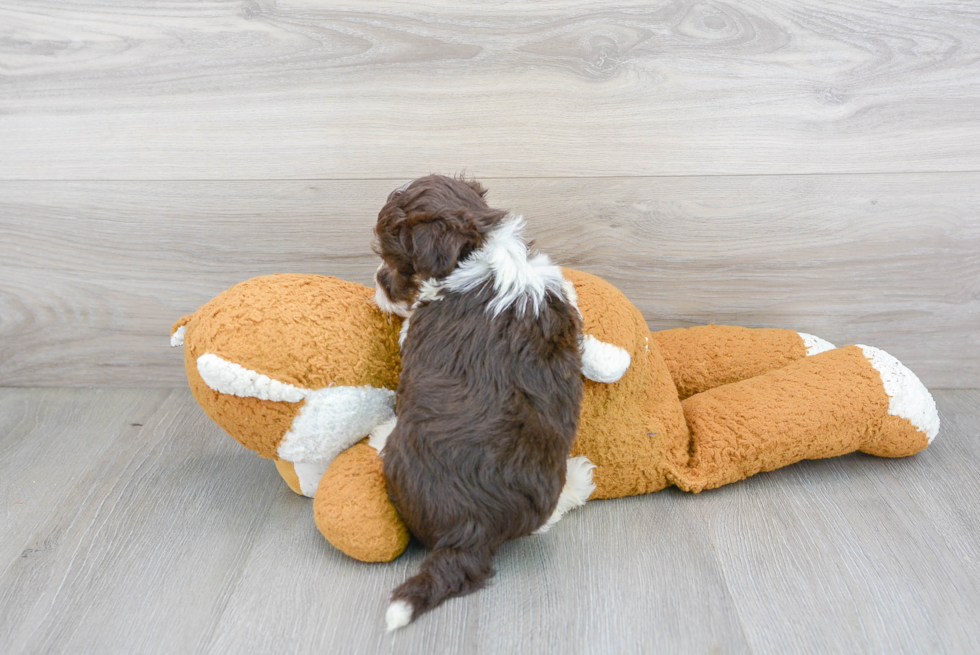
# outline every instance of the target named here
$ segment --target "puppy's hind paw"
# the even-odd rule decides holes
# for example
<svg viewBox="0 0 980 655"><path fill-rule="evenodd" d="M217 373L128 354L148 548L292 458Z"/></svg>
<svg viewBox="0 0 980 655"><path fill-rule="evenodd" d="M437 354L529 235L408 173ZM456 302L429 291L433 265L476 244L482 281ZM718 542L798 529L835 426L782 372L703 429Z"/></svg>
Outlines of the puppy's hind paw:
<svg viewBox="0 0 980 655"><path fill-rule="evenodd" d="M548 532L552 526L558 522L564 514L571 510L584 505L595 490L592 471L597 467L585 456L568 458L566 466L566 480L555 509L548 521L534 533L541 534Z"/></svg>

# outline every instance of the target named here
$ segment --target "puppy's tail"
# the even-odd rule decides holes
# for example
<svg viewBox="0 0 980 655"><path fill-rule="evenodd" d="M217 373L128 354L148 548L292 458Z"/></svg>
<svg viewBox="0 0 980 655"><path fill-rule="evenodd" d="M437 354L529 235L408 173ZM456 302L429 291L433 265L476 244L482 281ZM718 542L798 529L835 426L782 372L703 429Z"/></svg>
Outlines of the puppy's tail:
<svg viewBox="0 0 980 655"><path fill-rule="evenodd" d="M473 550L449 548L433 550L421 564L419 573L398 587L392 594L392 601L386 613L387 632L406 625L425 612L436 607L449 598L466 594L481 588L493 573L492 562L496 548L483 547Z"/></svg>

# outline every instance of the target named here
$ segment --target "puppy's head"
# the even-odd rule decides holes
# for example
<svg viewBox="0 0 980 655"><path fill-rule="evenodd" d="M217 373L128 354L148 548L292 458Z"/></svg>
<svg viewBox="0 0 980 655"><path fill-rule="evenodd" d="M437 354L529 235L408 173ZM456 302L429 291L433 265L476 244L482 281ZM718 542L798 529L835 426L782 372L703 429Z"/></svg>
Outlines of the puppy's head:
<svg viewBox="0 0 980 655"><path fill-rule="evenodd" d="M383 260L375 276L377 289L375 299L382 311L407 316L418 296L422 283L431 280L440 280L448 276L469 253L482 246L488 232L505 218L506 212L490 208L484 200L486 191L478 182L437 175L430 175L418 179L392 192L380 212L375 230L376 239L374 247Z"/></svg>

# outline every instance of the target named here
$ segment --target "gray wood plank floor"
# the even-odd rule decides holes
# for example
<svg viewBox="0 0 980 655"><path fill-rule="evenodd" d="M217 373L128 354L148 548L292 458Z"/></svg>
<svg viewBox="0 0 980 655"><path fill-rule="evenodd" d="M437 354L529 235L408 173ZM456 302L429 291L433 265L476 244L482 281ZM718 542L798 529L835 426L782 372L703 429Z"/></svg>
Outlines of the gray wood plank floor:
<svg viewBox="0 0 980 655"><path fill-rule="evenodd" d="M696 496L670 490L649 496L592 503L568 516L549 534L508 544L497 558L497 575L487 590L450 602L396 635L383 633L383 615L388 592L416 568L424 552L414 547L393 564L367 566L340 555L322 539L312 523L310 500L289 493L271 464L242 449L205 417L185 389L12 389L0 389L0 638L4 653L642 653L969 653L980 639L980 449L980 390L936 391L944 431L930 449L911 459L887 460L858 455L801 464Z"/></svg>

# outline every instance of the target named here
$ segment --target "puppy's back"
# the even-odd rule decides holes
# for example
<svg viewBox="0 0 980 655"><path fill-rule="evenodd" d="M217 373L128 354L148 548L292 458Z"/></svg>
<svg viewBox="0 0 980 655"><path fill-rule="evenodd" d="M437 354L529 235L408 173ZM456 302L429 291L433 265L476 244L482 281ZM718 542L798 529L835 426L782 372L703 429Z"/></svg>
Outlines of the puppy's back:
<svg viewBox="0 0 980 655"><path fill-rule="evenodd" d="M412 532L432 551L418 574L396 590L391 611L406 622L449 598L479 588L492 572L492 559L500 543L531 533L545 523L553 511L564 482L564 465L576 432L582 389L578 346L579 330L577 315L562 296L548 291L536 309L512 305L495 314L487 310L494 298L493 284L488 282L470 292L449 292L415 310L403 348L397 425L384 449L384 468L390 495Z"/></svg>

